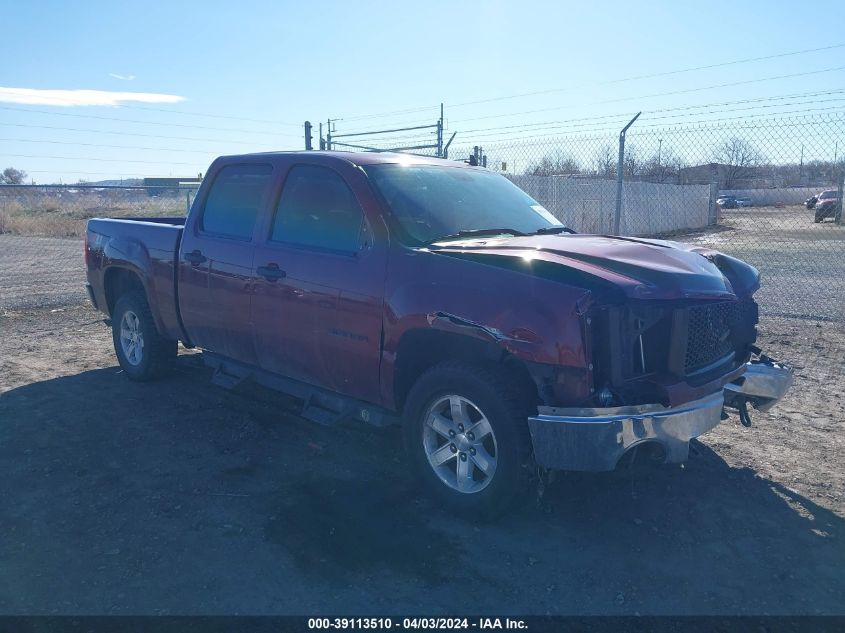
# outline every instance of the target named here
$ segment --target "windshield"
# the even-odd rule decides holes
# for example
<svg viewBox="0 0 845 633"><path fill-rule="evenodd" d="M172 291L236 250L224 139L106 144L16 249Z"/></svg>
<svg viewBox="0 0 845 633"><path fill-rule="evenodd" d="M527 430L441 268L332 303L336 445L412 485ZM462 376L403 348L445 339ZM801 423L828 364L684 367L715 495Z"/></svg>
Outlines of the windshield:
<svg viewBox="0 0 845 633"><path fill-rule="evenodd" d="M461 232L488 229L510 229L523 233L532 233L545 228L561 226L559 221L527 194L502 176L491 172L436 165L378 164L364 168L374 186L387 204L404 241L418 245L432 242L447 236L454 236Z"/></svg>

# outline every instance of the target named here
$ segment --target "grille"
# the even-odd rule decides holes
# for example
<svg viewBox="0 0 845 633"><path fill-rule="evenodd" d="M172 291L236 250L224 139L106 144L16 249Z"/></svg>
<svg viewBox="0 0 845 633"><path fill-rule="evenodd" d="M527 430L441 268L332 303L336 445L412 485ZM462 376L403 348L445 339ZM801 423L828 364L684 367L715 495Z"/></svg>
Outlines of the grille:
<svg viewBox="0 0 845 633"><path fill-rule="evenodd" d="M685 367L687 373L692 373L726 356L734 351L735 341L734 331L742 326L744 321L751 318L751 305L744 302L722 302L695 306L688 308L688 328Z"/></svg>

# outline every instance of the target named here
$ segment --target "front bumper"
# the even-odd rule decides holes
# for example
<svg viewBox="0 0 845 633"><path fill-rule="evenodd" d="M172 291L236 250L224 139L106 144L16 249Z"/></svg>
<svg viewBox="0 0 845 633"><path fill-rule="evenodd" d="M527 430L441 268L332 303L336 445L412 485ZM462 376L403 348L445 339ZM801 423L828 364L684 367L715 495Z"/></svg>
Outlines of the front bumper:
<svg viewBox="0 0 845 633"><path fill-rule="evenodd" d="M678 463L687 460L690 440L717 426L721 420L724 408L745 400L761 410L768 410L783 396L791 384L792 372L788 367L768 361L748 362L745 374L722 391L677 407L667 408L658 404L609 408L567 409L541 406L538 415L529 417L528 421L536 462L542 467L565 470L594 471L613 470L624 453L636 446L649 442L661 445L667 463Z"/></svg>

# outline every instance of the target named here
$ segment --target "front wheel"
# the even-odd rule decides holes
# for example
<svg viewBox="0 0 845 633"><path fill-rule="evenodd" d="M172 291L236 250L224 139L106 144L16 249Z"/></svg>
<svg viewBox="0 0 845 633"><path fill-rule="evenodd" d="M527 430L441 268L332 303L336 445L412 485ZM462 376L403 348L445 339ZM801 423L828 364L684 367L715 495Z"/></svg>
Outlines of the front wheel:
<svg viewBox="0 0 845 633"><path fill-rule="evenodd" d="M119 364L129 378L135 381L148 381L163 375L171 366L178 352L177 342L163 337L158 332L145 297L142 293L135 291L123 295L117 300L112 315L113 344Z"/></svg>
<svg viewBox="0 0 845 633"><path fill-rule="evenodd" d="M407 398L404 430L406 449L415 474L429 494L454 513L473 520L487 520L503 513L512 506L527 484L529 449L527 419L529 406L506 372L497 367L478 366L456 361L448 361L431 368L418 379Z"/></svg>

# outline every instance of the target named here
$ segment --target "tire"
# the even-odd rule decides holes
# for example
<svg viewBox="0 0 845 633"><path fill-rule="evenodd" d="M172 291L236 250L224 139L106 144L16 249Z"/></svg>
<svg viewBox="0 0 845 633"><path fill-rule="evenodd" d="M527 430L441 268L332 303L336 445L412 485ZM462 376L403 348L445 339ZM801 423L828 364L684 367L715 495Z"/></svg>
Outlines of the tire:
<svg viewBox="0 0 845 633"><path fill-rule="evenodd" d="M166 374L173 364L178 352L177 341L166 339L159 334L145 297L140 291L131 291L118 298L112 314L112 329L114 349L121 368L131 380L140 382L152 380Z"/></svg>
<svg viewBox="0 0 845 633"><path fill-rule="evenodd" d="M426 492L450 511L470 520L486 521L497 517L511 508L519 497L525 498L529 473L530 445L527 420L530 410L526 396L521 395L514 381L501 367L468 364L460 361L446 361L428 369L414 384L406 401L404 421L404 439L406 452L416 479L420 481ZM452 415L453 403L459 416Z"/></svg>

